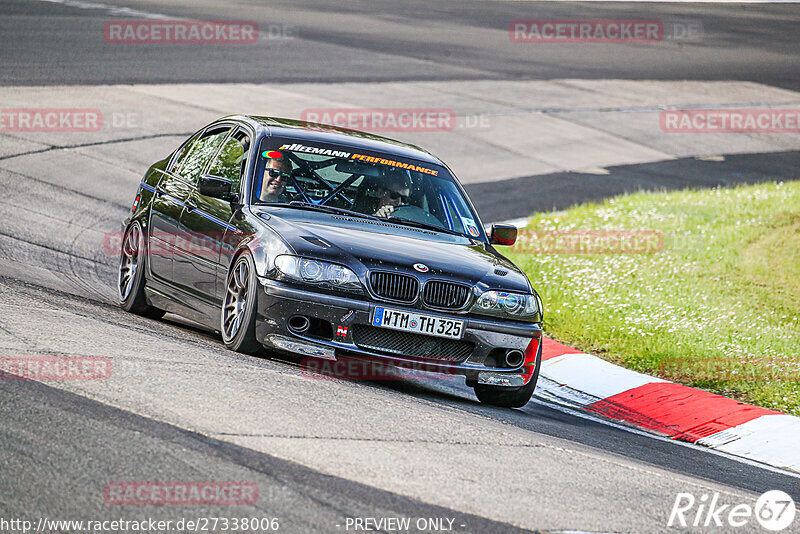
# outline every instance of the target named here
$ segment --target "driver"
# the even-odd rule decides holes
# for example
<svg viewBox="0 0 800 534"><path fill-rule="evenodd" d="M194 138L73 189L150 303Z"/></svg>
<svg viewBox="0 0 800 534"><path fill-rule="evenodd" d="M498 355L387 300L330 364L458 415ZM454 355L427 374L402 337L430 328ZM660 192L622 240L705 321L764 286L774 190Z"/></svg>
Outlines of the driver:
<svg viewBox="0 0 800 534"><path fill-rule="evenodd" d="M387 217L391 216L395 209L403 204L408 202L411 191L410 185L406 177L400 173L391 173L376 187L377 208L373 215L380 217Z"/></svg>
<svg viewBox="0 0 800 534"><path fill-rule="evenodd" d="M266 202L283 202L288 200L285 190L287 182L291 174L291 163L282 154L280 158L268 159L265 169L259 196L260 200Z"/></svg>

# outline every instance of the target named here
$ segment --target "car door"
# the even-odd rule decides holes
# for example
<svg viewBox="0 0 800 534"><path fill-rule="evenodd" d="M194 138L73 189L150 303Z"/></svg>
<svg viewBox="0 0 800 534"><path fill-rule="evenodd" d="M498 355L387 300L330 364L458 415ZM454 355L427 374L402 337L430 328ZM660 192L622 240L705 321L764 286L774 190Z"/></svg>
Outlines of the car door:
<svg viewBox="0 0 800 534"><path fill-rule="evenodd" d="M174 284L175 280L173 263L179 251L179 247L186 237L180 230L180 218L184 210L185 203L189 197L201 173L231 128L230 124L210 126L193 138L180 149L157 185L151 212L150 235L150 270L156 277Z"/></svg>
<svg viewBox="0 0 800 534"><path fill-rule="evenodd" d="M160 279L168 281L172 279L172 259L174 252L174 243L177 235L180 216L183 210L183 203L189 192L177 172L183 162L197 140L203 134L202 130L186 141L181 146L173 155L157 184L151 209L148 240L150 253L149 262L149 267L151 274Z"/></svg>
<svg viewBox="0 0 800 534"><path fill-rule="evenodd" d="M224 245L225 232L236 229L230 224L233 213L232 202L203 195L195 188L186 202L180 221L181 231L190 237L191 246L185 250L179 251L174 266L176 277L183 289L199 299L215 306L219 304L220 297L216 289L221 249ZM240 127L222 143L206 172L210 174L228 179L232 182L231 192L238 194L251 152L250 150L252 135L246 130Z"/></svg>

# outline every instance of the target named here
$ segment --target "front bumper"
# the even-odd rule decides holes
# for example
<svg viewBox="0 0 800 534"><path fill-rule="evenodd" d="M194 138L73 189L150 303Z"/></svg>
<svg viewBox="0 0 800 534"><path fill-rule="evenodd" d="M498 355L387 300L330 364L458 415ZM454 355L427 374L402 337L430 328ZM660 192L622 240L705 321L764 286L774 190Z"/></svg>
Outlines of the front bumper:
<svg viewBox="0 0 800 534"><path fill-rule="evenodd" d="M270 279L260 278L256 327L256 337L262 344L273 349L333 360L339 357L357 356L392 361L401 365L412 366L423 363L427 371L463 375L470 382L512 387L526 385L533 373L536 351L541 340L542 330L540 324L515 322L444 314L392 304L383 304L341 296L315 292ZM460 362L393 354L366 349L356 344L353 338L353 325L369 326L375 306L384 306L418 313L462 319L466 324L462 340L475 345L468 357ZM289 319L297 315L311 317L332 326L331 337L292 332L288 326ZM491 352L497 348L521 350L526 356L525 361L517 368L500 367L492 364ZM533 361L529 356L533 349Z"/></svg>

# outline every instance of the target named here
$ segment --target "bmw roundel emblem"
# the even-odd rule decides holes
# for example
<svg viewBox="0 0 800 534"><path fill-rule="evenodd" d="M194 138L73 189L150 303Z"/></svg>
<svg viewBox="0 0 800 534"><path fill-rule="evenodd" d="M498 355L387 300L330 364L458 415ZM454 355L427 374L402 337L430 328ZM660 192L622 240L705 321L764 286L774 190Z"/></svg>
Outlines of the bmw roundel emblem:
<svg viewBox="0 0 800 534"><path fill-rule="evenodd" d="M425 264L419 263L417 263L413 265L414 269L420 272L424 273L429 271L429 269Z"/></svg>

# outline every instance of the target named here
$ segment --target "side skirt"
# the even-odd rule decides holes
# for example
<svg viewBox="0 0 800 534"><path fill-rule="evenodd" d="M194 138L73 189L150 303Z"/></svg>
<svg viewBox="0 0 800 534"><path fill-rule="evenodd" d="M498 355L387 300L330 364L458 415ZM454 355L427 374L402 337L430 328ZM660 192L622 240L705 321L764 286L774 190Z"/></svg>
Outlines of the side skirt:
<svg viewBox="0 0 800 534"><path fill-rule="evenodd" d="M186 318L201 324L218 333L220 326L220 306L216 306L198 299L173 287L148 278L145 288L145 295L149 304L163 310Z"/></svg>

